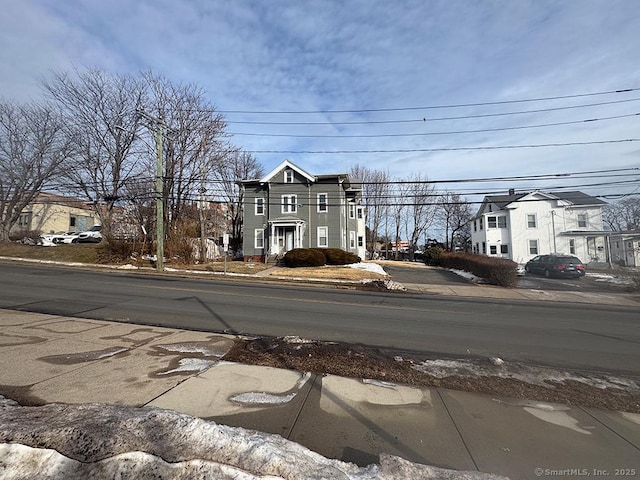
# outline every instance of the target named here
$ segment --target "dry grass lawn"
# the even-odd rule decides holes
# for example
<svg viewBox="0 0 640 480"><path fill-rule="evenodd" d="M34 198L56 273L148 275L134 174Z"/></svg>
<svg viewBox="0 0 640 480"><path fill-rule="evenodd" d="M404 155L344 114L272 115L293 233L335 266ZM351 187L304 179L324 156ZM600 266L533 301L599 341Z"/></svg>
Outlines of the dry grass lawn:
<svg viewBox="0 0 640 480"><path fill-rule="evenodd" d="M271 272L271 276L324 279L345 280L359 281L360 280L385 278L383 275L368 271L353 268L346 266L324 266L322 267L303 267L297 268L275 267Z"/></svg>

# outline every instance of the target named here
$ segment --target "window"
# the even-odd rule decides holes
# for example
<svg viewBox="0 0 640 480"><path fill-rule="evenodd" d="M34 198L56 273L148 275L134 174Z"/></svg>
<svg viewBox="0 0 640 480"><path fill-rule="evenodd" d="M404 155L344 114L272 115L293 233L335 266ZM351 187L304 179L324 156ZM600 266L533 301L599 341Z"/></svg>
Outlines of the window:
<svg viewBox="0 0 640 480"><path fill-rule="evenodd" d="M255 229L254 232L254 244L256 249L263 249L264 247L264 230L262 229Z"/></svg>
<svg viewBox="0 0 640 480"><path fill-rule="evenodd" d="M76 217L72 216L70 218L70 227L75 228L76 226Z"/></svg>
<svg viewBox="0 0 640 480"><path fill-rule="evenodd" d="M508 245L506 244L502 244L500 247L500 253L503 254L508 254L509 252Z"/></svg>
<svg viewBox="0 0 640 480"><path fill-rule="evenodd" d="M297 213L297 195L284 195L280 198L282 198L282 208L281 213Z"/></svg>
<svg viewBox="0 0 640 480"><path fill-rule="evenodd" d="M498 224L498 228L507 228L507 217L505 216L499 216L498 218L497 216Z"/></svg>
<svg viewBox="0 0 640 480"><path fill-rule="evenodd" d="M576 254L575 239L570 239L569 242L569 250L570 254L574 255Z"/></svg>
<svg viewBox="0 0 640 480"><path fill-rule="evenodd" d="M529 245L529 254L532 255L538 255L538 241L536 240L530 240L528 241Z"/></svg>
<svg viewBox="0 0 640 480"><path fill-rule="evenodd" d="M317 227L317 243L318 247L328 247L328 227L324 226L319 226L321 227Z"/></svg>
<svg viewBox="0 0 640 480"><path fill-rule="evenodd" d="M497 246L495 245L490 245L490 254L492 255L496 255L497 253Z"/></svg>
<svg viewBox="0 0 640 480"><path fill-rule="evenodd" d="M294 175L294 174L293 170L289 169L288 169L284 171L284 183L293 183Z"/></svg>
<svg viewBox="0 0 640 480"><path fill-rule="evenodd" d="M363 211L362 207L358 207L360 208L357 208L357 218L359 219L363 219Z"/></svg>
<svg viewBox="0 0 640 480"><path fill-rule="evenodd" d="M355 219L355 204L349 204L349 218L353 219L354 217Z"/></svg>
<svg viewBox="0 0 640 480"><path fill-rule="evenodd" d="M527 228L537 228L537 219L535 214L528 214L527 217Z"/></svg>
<svg viewBox="0 0 640 480"><path fill-rule="evenodd" d="M486 254L486 243L484 242L482 242L482 254Z"/></svg>
<svg viewBox="0 0 640 480"><path fill-rule="evenodd" d="M327 203L327 194L325 193L321 193L317 195L317 211L320 212L327 212L328 208Z"/></svg>
<svg viewBox="0 0 640 480"><path fill-rule="evenodd" d="M256 198L255 201L255 215L264 215L264 198Z"/></svg>
<svg viewBox="0 0 640 480"><path fill-rule="evenodd" d="M473 223L474 232L477 231L477 227L476 220L474 220Z"/></svg>
<svg viewBox="0 0 640 480"><path fill-rule="evenodd" d="M482 231L483 229L483 220L482 216L479 220L479 230Z"/></svg>
<svg viewBox="0 0 640 480"><path fill-rule="evenodd" d="M495 216L491 216L487 217L487 228L497 228L497 221Z"/></svg>
<svg viewBox="0 0 640 480"><path fill-rule="evenodd" d="M578 214L577 216L578 228L587 228L587 215L585 214Z"/></svg>
<svg viewBox="0 0 640 480"><path fill-rule="evenodd" d="M350 236L350 248L353 249L355 248L356 244L356 233L355 231L351 231L349 232Z"/></svg>
<svg viewBox="0 0 640 480"><path fill-rule="evenodd" d="M363 247L364 245L364 243L363 236L358 236L358 247Z"/></svg>

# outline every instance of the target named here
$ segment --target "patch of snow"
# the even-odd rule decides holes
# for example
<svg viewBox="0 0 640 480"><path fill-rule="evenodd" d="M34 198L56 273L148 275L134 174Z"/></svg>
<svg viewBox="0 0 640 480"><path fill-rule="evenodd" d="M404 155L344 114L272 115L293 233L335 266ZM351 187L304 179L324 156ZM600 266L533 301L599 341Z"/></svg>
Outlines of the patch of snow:
<svg viewBox="0 0 640 480"><path fill-rule="evenodd" d="M220 357L225 355L227 349L220 350L216 350L209 345L202 342L193 342L189 343L184 343L166 344L158 345L157 348L171 352L188 353L199 353L206 357Z"/></svg>
<svg viewBox="0 0 640 480"><path fill-rule="evenodd" d="M168 371L158 373L158 375L166 375L174 373L185 372L202 372L219 362L203 359L189 358L179 359L179 365L178 367Z"/></svg>
<svg viewBox="0 0 640 480"><path fill-rule="evenodd" d="M235 403L243 405L253 406L268 405L280 405L288 403L295 398L296 394L294 393L285 395L281 395L264 392L246 392L231 397L230 400Z"/></svg>
<svg viewBox="0 0 640 480"><path fill-rule="evenodd" d="M588 430L579 426L578 420L570 416L567 411L547 410L529 407L524 407L524 410L528 413L543 421L566 428L570 429L579 433L587 435L591 435L591 431Z"/></svg>
<svg viewBox="0 0 640 480"><path fill-rule="evenodd" d="M125 352L129 350L128 348L117 348L117 349L106 351L103 353L98 355L96 359L102 359L117 355L117 354Z"/></svg>
<svg viewBox="0 0 640 480"><path fill-rule="evenodd" d="M449 269L449 271L450 271L457 275L472 281L472 282L477 283L481 283L485 280L481 278L480 278L469 272L468 272L461 270L453 269Z"/></svg>
<svg viewBox="0 0 640 480"><path fill-rule="evenodd" d="M302 338L298 336L283 336L283 341L288 344L301 344L316 343L312 340Z"/></svg>
<svg viewBox="0 0 640 480"><path fill-rule="evenodd" d="M135 269L136 270L139 268L134 265L130 264L127 264L123 265L117 266L114 268L126 270L131 270Z"/></svg>
<svg viewBox="0 0 640 480"><path fill-rule="evenodd" d="M362 383L364 384L377 386L385 388L394 388L397 386L395 383L383 381L372 379L362 379Z"/></svg>
<svg viewBox="0 0 640 480"><path fill-rule="evenodd" d="M96 404L76 405L51 404L39 407L4 406L0 410L0 427L5 438L11 438L13 442L0 444L3 479L48 478L63 478L70 480L127 478L169 480L216 478L222 480L272 480L288 478L352 480L415 479L436 480L497 480L505 477L475 472L462 472L413 463L391 455L381 454L380 463L364 467L324 457L300 445L276 435L222 425L168 410ZM104 425L109 425L109 435L104 434Z"/></svg>
<svg viewBox="0 0 640 480"><path fill-rule="evenodd" d="M412 368L439 378L444 378L449 376L484 377L492 376L517 380L546 387L552 388L551 382L563 383L567 381L574 381L589 385L599 389L616 388L640 393L640 383L634 380L608 375L589 375L577 374L566 371L514 363L504 363L497 365L475 363L467 360L428 360L412 365Z"/></svg>
<svg viewBox="0 0 640 480"><path fill-rule="evenodd" d="M390 280L384 279L386 280L378 279L367 279L360 282L364 285L370 285L385 289L385 290L398 291L407 291L406 287L400 283Z"/></svg>
<svg viewBox="0 0 640 480"><path fill-rule="evenodd" d="M605 282L620 285L631 285L634 283L632 278L623 276L615 276L610 274L592 273L585 274L590 277L595 279L596 282Z"/></svg>
<svg viewBox="0 0 640 480"><path fill-rule="evenodd" d="M498 357L492 357L494 358L490 358L490 360L493 365L500 366L504 364L504 360Z"/></svg>
<svg viewBox="0 0 640 480"><path fill-rule="evenodd" d="M375 263L369 263L359 262L361 263L348 264L347 267L368 271L368 272L380 274L386 276L389 274L383 269L383 267Z"/></svg>

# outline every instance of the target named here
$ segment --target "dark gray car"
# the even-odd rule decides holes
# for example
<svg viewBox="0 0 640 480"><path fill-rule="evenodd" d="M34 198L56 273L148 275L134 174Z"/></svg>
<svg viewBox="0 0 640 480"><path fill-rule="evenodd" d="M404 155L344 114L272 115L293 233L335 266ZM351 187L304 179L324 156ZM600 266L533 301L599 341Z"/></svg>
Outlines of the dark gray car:
<svg viewBox="0 0 640 480"><path fill-rule="evenodd" d="M577 278L585 275L585 266L577 257L569 255L539 255L530 260L525 266L525 272L542 274L546 277L573 277Z"/></svg>

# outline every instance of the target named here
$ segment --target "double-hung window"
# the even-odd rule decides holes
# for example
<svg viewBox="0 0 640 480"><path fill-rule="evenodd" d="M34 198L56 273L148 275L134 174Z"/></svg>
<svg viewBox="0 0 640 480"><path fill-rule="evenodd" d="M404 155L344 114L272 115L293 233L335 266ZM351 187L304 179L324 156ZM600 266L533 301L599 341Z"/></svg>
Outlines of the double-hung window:
<svg viewBox="0 0 640 480"><path fill-rule="evenodd" d="M255 229L254 232L254 245L256 249L263 249L264 247L264 229Z"/></svg>
<svg viewBox="0 0 640 480"><path fill-rule="evenodd" d="M538 240L530 240L528 241L529 247L529 254L532 255L538 255L539 251L538 250Z"/></svg>
<svg viewBox="0 0 640 480"><path fill-rule="evenodd" d="M351 249L355 249L356 245L356 233L355 231L351 231L349 232L350 240L350 247Z"/></svg>
<svg viewBox="0 0 640 480"><path fill-rule="evenodd" d="M536 215L534 214L528 214L527 217L527 228L528 228L532 229L537 228L537 222Z"/></svg>
<svg viewBox="0 0 640 480"><path fill-rule="evenodd" d="M328 247L328 227L326 226L320 226L318 227L317 228L317 246L320 247Z"/></svg>
<svg viewBox="0 0 640 480"><path fill-rule="evenodd" d="M293 183L294 175L294 174L293 170L289 169L288 169L284 171L284 183Z"/></svg>
<svg viewBox="0 0 640 480"><path fill-rule="evenodd" d="M577 217L578 228L586 228L587 226L587 215L585 214L578 214Z"/></svg>
<svg viewBox="0 0 640 480"><path fill-rule="evenodd" d="M264 210L264 198L256 198L255 201L255 215L264 215L265 211Z"/></svg>
<svg viewBox="0 0 640 480"><path fill-rule="evenodd" d="M297 213L297 195L282 195L282 201L281 205L282 205L281 213Z"/></svg>
<svg viewBox="0 0 640 480"><path fill-rule="evenodd" d="M327 195L326 193L319 193L317 196L317 211L320 212L327 212L328 210Z"/></svg>
<svg viewBox="0 0 640 480"><path fill-rule="evenodd" d="M354 217L355 219L355 204L351 203L349 205L349 218L353 219Z"/></svg>

